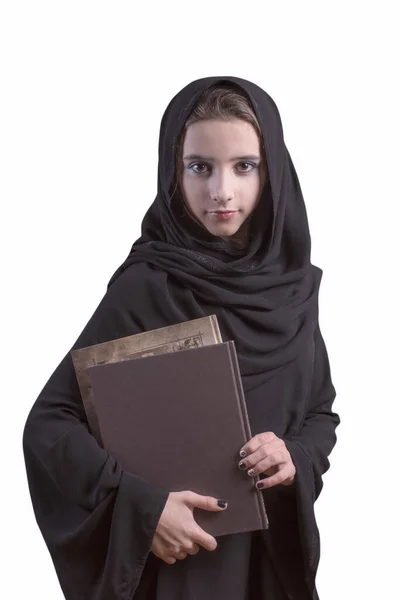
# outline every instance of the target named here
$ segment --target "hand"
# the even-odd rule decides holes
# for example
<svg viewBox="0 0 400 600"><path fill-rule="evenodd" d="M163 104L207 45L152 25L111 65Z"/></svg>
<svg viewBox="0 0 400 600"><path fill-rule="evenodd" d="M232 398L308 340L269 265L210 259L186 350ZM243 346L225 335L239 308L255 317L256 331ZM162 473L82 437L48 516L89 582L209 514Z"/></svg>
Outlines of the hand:
<svg viewBox="0 0 400 600"><path fill-rule="evenodd" d="M290 485L294 482L296 470L289 452L286 447L284 441L271 432L264 432L253 437L250 441L245 444L240 453L242 458L239 464L239 468L243 469L247 469L248 475L253 477L257 475L264 474L270 476L256 484L258 489L270 488L278 484L286 485Z"/></svg>
<svg viewBox="0 0 400 600"><path fill-rule="evenodd" d="M215 550L217 546L216 539L204 531L196 522L193 516L193 508L198 508L210 511L221 511L226 509L226 502L224 508L217 505L218 500L214 498L197 494L191 491L183 491L179 492L170 492L166 504L162 513L152 543L151 552L168 564L174 564L177 559L183 560L188 554L195 555L199 550L199 545L209 551Z"/></svg>

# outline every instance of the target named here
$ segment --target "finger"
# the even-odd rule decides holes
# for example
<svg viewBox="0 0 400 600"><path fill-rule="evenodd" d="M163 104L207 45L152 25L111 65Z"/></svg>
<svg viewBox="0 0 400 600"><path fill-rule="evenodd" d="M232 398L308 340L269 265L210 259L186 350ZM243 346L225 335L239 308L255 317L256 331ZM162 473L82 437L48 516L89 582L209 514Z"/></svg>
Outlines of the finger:
<svg viewBox="0 0 400 600"><path fill-rule="evenodd" d="M289 456L283 445L275 441L275 440L267 444L262 445L254 452L244 459L241 459L238 465L241 470L247 470L253 467L258 463L266 458L271 455L280 454L284 457Z"/></svg>
<svg viewBox="0 0 400 600"><path fill-rule="evenodd" d="M205 510L215 512L221 511L227 509L227 501L218 499L208 496L204 496L191 491L186 493L185 498L186 504L192 508L196 507Z"/></svg>
<svg viewBox="0 0 400 600"><path fill-rule="evenodd" d="M176 558L175 558L171 556L167 556L161 559L168 564L172 564L176 563Z"/></svg>
<svg viewBox="0 0 400 600"><path fill-rule="evenodd" d="M271 469L278 466L285 466L292 461L282 452L277 452L265 458L264 458L255 464L247 472L249 476L255 476L267 472Z"/></svg>
<svg viewBox="0 0 400 600"><path fill-rule="evenodd" d="M199 545L208 551L214 551L217 547L217 543L216 539L212 536L206 533L202 528L198 527L193 532L190 536L193 542Z"/></svg>
<svg viewBox="0 0 400 600"><path fill-rule="evenodd" d="M189 539L181 546L180 550L173 553L176 556L177 553L184 553L192 555L194 555L198 553L200 549L198 545L199 544L194 543Z"/></svg>
<svg viewBox="0 0 400 600"><path fill-rule="evenodd" d="M242 448L239 452L239 456L242 458L246 457L255 452L260 446L270 442L276 439L278 439L276 435L272 432L265 432L258 434L249 440Z"/></svg>
<svg viewBox="0 0 400 600"><path fill-rule="evenodd" d="M267 489L282 483L294 475L294 470L290 466L286 466L286 467L280 470L275 474L256 483L257 489Z"/></svg>
<svg viewBox="0 0 400 600"><path fill-rule="evenodd" d="M184 551L181 551L175 555L175 558L178 560L182 560L186 558L188 554Z"/></svg>
<svg viewBox="0 0 400 600"><path fill-rule="evenodd" d="M286 480L282 482L282 485L287 486L288 486L292 485L295 479L295 475L293 475L293 476Z"/></svg>
<svg viewBox="0 0 400 600"><path fill-rule="evenodd" d="M200 548L198 544L192 544L191 546L186 549L188 550L186 550L188 554L193 555L197 554L199 552Z"/></svg>

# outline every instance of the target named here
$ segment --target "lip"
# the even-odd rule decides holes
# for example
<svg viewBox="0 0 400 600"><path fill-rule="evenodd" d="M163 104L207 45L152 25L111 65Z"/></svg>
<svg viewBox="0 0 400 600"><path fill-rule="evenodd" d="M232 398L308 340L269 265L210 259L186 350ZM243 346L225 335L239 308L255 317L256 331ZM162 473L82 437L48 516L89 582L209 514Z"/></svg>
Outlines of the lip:
<svg viewBox="0 0 400 600"><path fill-rule="evenodd" d="M227 210L221 211L209 211L209 214L218 220L228 220L233 217L238 213L238 210Z"/></svg>
<svg viewBox="0 0 400 600"><path fill-rule="evenodd" d="M233 214L239 211L237 210L220 210L216 211L208 211L210 215L211 214L223 215L226 214Z"/></svg>

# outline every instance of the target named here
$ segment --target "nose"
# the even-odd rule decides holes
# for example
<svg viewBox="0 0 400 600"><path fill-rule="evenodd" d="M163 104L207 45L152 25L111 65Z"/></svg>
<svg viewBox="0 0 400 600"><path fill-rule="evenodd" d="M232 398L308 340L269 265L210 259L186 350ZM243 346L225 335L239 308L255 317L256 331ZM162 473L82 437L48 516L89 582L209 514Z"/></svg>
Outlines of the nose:
<svg viewBox="0 0 400 600"><path fill-rule="evenodd" d="M232 182L228 174L216 174L211 178L210 185L210 193L211 199L220 205L224 205L230 201L234 198L234 193L233 189Z"/></svg>

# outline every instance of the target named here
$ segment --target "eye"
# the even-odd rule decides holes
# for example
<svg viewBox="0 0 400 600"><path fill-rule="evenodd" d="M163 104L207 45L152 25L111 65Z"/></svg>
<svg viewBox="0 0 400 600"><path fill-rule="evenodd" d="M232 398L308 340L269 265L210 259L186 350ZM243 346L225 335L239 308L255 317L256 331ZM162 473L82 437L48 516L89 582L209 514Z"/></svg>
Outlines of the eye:
<svg viewBox="0 0 400 600"><path fill-rule="evenodd" d="M244 174L250 173L257 169L258 165L252 162L242 161L236 165L236 169L237 169L239 173ZM197 162L199 163L194 163L187 168L191 171L199 175L203 175L208 174L210 170L209 166L205 163L201 163ZM244 167L244 169L240 168L238 170L238 165Z"/></svg>
<svg viewBox="0 0 400 600"><path fill-rule="evenodd" d="M248 162L242 162L237 164L244 166L243 165L250 167L244 170L240 169L241 172L245 173L250 172L257 168L259 166L254 163Z"/></svg>
<svg viewBox="0 0 400 600"><path fill-rule="evenodd" d="M200 170L194 169L194 167L198 167L198 166L202 167L206 167L208 166L203 163L193 163L189 168L189 170L194 170L195 173L202 174L206 173L207 171L202 169Z"/></svg>

